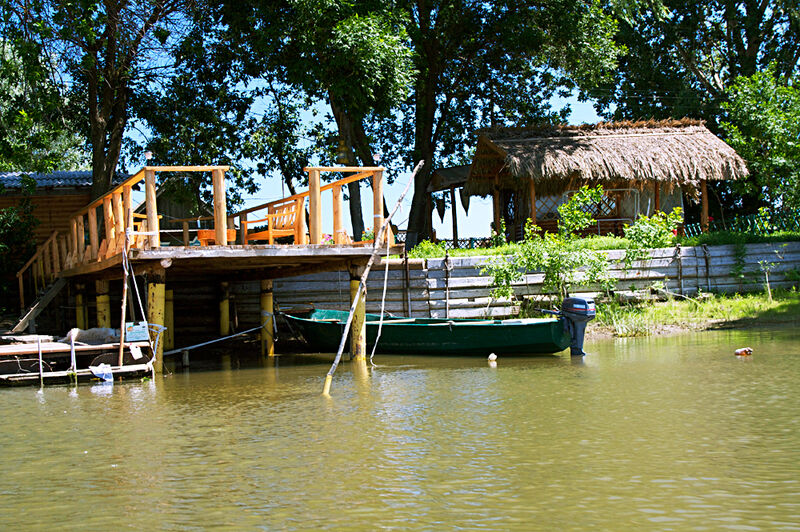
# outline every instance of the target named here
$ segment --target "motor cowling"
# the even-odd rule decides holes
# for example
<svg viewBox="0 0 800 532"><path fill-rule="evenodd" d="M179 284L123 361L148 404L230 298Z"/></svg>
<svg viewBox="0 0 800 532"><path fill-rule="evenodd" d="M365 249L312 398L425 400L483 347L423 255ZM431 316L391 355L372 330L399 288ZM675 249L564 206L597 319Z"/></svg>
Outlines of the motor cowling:
<svg viewBox="0 0 800 532"><path fill-rule="evenodd" d="M571 337L570 352L571 356L584 356L587 354L583 350L584 339L586 326L588 322L595 318L596 314L595 302L592 298L572 297L564 298L559 314L565 318L565 326Z"/></svg>

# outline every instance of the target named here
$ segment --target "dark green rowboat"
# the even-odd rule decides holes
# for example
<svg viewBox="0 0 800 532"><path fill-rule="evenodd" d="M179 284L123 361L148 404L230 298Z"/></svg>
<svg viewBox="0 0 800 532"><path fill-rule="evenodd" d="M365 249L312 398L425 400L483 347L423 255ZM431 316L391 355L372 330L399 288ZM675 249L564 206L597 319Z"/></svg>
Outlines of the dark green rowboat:
<svg viewBox="0 0 800 532"><path fill-rule="evenodd" d="M513 319L501 320L415 318L384 317L377 353L392 354L467 355L510 354L538 354L559 352L570 346L571 337L562 318ZM293 329L300 332L311 348L319 352L337 352L348 313L343 311L317 309L302 315L285 315ZM367 347L371 351L377 335L379 315L367 314Z"/></svg>

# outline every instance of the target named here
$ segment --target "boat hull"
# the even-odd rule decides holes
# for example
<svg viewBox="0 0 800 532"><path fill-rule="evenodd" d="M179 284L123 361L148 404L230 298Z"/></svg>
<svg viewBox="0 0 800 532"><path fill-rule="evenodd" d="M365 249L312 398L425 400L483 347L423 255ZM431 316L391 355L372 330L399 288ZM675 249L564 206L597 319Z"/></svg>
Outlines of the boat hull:
<svg viewBox="0 0 800 532"><path fill-rule="evenodd" d="M559 352L570 346L570 337L561 318L495 320L443 319L415 319L391 317L384 320L377 349L377 353L392 354L414 354L458 356L462 355L515 354L542 354ZM306 315L285 315L291 327L302 335L311 349L320 352L337 352L348 312L317 309ZM368 314L366 330L368 350L373 346L377 337L379 316Z"/></svg>

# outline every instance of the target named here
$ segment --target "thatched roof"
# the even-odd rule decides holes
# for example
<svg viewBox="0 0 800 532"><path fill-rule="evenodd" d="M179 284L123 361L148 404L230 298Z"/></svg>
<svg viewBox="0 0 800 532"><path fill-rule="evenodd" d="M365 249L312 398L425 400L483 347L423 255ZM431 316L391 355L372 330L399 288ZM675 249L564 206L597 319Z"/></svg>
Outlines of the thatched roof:
<svg viewBox="0 0 800 532"><path fill-rule="evenodd" d="M464 186L468 177L470 169L470 165L463 165L461 166L447 167L434 170L429 184L427 190L429 192L436 192L449 189L453 187L459 188Z"/></svg>
<svg viewBox="0 0 800 532"><path fill-rule="evenodd" d="M707 129L700 120L674 120L603 123L579 126L547 126L527 128L503 128L481 132L466 187L470 193L484 195L492 192L496 181L504 188L524 188L531 179L535 181L537 194L559 194L584 184L601 183L605 186L642 187L657 180L670 187L678 185L696 190L701 180L722 180L742 178L748 174L745 162L735 151Z"/></svg>

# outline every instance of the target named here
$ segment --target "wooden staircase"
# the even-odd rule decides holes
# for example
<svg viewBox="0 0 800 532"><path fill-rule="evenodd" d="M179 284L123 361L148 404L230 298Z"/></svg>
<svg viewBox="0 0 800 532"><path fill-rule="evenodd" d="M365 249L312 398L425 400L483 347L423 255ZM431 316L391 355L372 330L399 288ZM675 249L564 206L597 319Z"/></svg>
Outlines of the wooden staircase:
<svg viewBox="0 0 800 532"><path fill-rule="evenodd" d="M10 332L18 334L29 328L31 333L35 333L35 320L39 315L50 303L66 284L65 278L57 277L51 284L46 287L44 291L33 304L27 310L19 321Z"/></svg>

